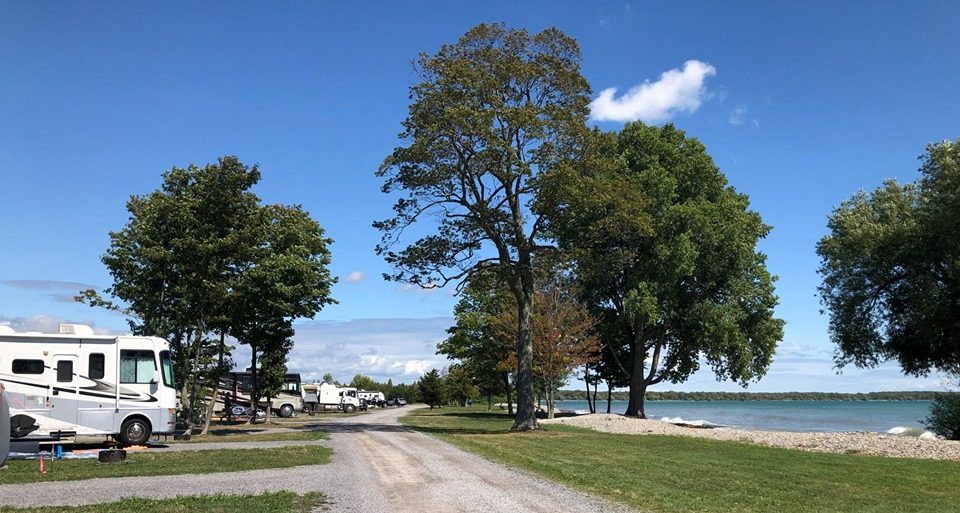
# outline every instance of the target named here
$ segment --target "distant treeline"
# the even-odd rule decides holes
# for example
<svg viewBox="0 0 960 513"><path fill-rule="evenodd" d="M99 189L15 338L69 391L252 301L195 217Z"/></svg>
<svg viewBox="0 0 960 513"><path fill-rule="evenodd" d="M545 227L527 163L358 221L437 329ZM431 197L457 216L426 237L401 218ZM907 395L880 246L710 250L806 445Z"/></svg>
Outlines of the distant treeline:
<svg viewBox="0 0 960 513"><path fill-rule="evenodd" d="M932 400L943 392L917 391L896 391L861 393L788 392L782 393L747 392L681 392L666 391L662 392L646 392L646 401L673 400L706 401L756 401L779 400L818 401L832 400L837 401L879 401ZM582 390L559 390L556 396L558 400L587 400L586 392ZM627 392L612 392L613 400L629 400ZM607 392L603 390L598 392L596 396L598 401L607 401Z"/></svg>

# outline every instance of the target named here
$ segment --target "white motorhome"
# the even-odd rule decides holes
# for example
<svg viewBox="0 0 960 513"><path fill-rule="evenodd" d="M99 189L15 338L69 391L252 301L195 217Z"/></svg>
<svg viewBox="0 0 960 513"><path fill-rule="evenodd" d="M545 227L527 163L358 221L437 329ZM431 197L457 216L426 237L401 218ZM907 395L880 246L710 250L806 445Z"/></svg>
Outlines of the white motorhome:
<svg viewBox="0 0 960 513"><path fill-rule="evenodd" d="M315 383L311 384L303 384L301 389L303 393L304 411L325 411L329 409L334 409L350 413L352 413L360 408L360 400L357 395L357 389L352 387L339 387L333 384L325 383Z"/></svg>
<svg viewBox="0 0 960 513"><path fill-rule="evenodd" d="M143 444L154 434L170 434L175 432L177 401L169 345L164 339L153 337L95 335L90 327L82 325L61 325L59 334L17 333L6 326L0 326L0 381L4 384L10 409L12 437L28 440L58 439L75 436L112 436L125 445Z"/></svg>

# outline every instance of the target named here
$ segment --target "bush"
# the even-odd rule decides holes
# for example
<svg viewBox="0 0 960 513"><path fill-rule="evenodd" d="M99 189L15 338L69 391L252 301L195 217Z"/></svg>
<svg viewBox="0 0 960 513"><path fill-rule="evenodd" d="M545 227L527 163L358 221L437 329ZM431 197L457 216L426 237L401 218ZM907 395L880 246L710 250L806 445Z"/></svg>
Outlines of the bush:
<svg viewBox="0 0 960 513"><path fill-rule="evenodd" d="M938 435L950 440L960 440L960 392L955 392L938 395L932 402L930 414L924 422L924 426Z"/></svg>

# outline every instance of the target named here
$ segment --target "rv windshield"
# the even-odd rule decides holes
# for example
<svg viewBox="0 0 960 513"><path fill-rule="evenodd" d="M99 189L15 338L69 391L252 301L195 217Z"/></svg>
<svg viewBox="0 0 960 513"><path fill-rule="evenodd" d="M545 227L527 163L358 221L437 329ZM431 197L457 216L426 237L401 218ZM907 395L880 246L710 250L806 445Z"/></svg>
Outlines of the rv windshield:
<svg viewBox="0 0 960 513"><path fill-rule="evenodd" d="M162 377L164 385L175 389L175 384L170 353L169 351L160 351L160 360L162 372Z"/></svg>

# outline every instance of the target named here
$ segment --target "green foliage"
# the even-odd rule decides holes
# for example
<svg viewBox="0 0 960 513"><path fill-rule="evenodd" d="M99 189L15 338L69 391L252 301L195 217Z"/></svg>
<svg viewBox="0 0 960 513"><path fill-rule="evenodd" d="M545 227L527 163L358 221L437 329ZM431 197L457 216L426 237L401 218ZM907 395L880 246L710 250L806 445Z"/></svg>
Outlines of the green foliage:
<svg viewBox="0 0 960 513"><path fill-rule="evenodd" d="M449 337L439 344L436 353L445 355L452 360L458 360L470 376L481 394L488 396L505 392L505 377L514 366L509 358L514 352L512 338L505 338L499 335L496 328L496 319L514 303L509 291L493 273L480 273L473 276L467 283L454 310L456 324L447 330Z"/></svg>
<svg viewBox="0 0 960 513"><path fill-rule="evenodd" d="M384 391L388 398L402 398L406 399L408 403L426 402L423 398L420 390L419 381L410 384L400 383L402 384L393 385L391 389Z"/></svg>
<svg viewBox="0 0 960 513"><path fill-rule="evenodd" d="M836 361L839 367L851 363L861 367L871 367L890 359L898 360L904 372L913 375L926 375L932 370L956 372L960 367L960 267L960 140L931 144L922 158L921 177L918 183L901 185L891 179L870 194L859 192L835 209L828 222L829 234L818 242L817 251L821 258L820 273L824 280L819 289L821 300L830 316L830 335L837 347Z"/></svg>
<svg viewBox="0 0 960 513"><path fill-rule="evenodd" d="M446 399L444 385L438 370L432 369L423 376L419 381L420 400L429 405L431 409L444 403Z"/></svg>
<svg viewBox="0 0 960 513"><path fill-rule="evenodd" d="M585 137L589 86L579 70L580 51L575 41L554 28L536 34L483 23L471 29L454 44L443 45L435 55L421 54L416 64L421 81L410 88L411 103L400 136L406 142L385 159L377 174L384 179L384 193L406 193L394 205L395 217L373 224L384 233L377 250L397 271L386 277L426 287L444 286L486 269L496 269L505 279L521 312L527 312L532 302L534 257L539 251L544 228L533 208L541 177L577 160ZM518 369L518 429L535 429L530 318L524 315L517 336ZM436 223L436 229L400 250L394 250L402 234L423 218Z"/></svg>
<svg viewBox="0 0 960 513"><path fill-rule="evenodd" d="M697 371L703 358L719 379L731 379L745 384L762 376L771 362L776 344L782 337L783 321L772 316L776 301L772 277L765 268L765 257L755 246L771 230L749 206L748 198L730 186L702 144L669 124L658 128L637 122L627 124L617 137L597 133L593 142L595 165L557 175L547 186L550 226L563 248L575 257L584 297L601 321L606 373L617 370L630 378L633 400L627 414L643 416L642 398L646 387L665 381L680 383Z"/></svg>
<svg viewBox="0 0 960 513"><path fill-rule="evenodd" d="M478 394L477 387L473 385L471 376L465 367L461 365L451 365L443 378L444 397L460 406L465 406L467 400L475 398Z"/></svg>
<svg viewBox="0 0 960 513"><path fill-rule="evenodd" d="M378 384L371 378L367 376L360 374L356 374L350 383L350 386L356 388L360 390L371 390L369 391L379 390Z"/></svg>
<svg viewBox="0 0 960 513"><path fill-rule="evenodd" d="M260 199L250 190L262 177L257 166L247 167L234 157L228 156L202 168L192 165L185 169L175 167L163 174L161 188L147 195L132 197L127 205L131 218L122 230L110 233L111 245L102 259L113 277L113 285L104 292L126 306L104 299L94 291L85 291L77 298L94 306L123 310L132 317L130 324L134 333L164 337L171 343L176 379L184 385L183 401L186 409L201 410L192 406L199 389L210 386L229 368L229 347L219 342L226 333L252 346L252 364L256 372L258 357L262 357L264 383L254 387L275 395L281 383L285 360L291 344L293 318L311 317L326 304L332 303L330 288L335 279L328 273L330 240L323 237L323 229L298 206L260 205Z"/></svg>
<svg viewBox="0 0 960 513"><path fill-rule="evenodd" d="M950 440L960 440L960 392L953 392L940 395L936 397L931 405L931 410L929 415L925 421L924 426L938 435Z"/></svg>

